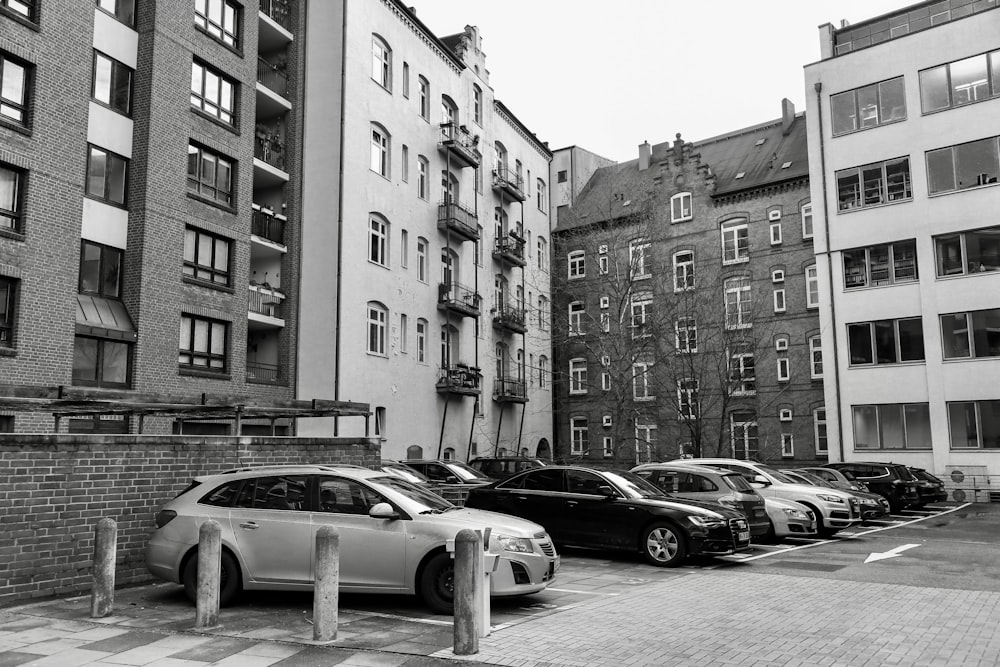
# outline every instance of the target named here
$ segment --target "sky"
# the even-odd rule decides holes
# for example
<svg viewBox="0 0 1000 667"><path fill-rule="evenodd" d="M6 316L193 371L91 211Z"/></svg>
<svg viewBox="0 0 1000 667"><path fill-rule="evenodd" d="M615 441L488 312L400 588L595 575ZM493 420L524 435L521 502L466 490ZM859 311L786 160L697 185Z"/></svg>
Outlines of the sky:
<svg viewBox="0 0 1000 667"><path fill-rule="evenodd" d="M419 18L439 37L463 31L466 25L478 26L494 93L532 131L552 149L576 145L618 162L634 159L643 140L655 144L670 140L679 132L687 141L697 141L781 117L781 99L788 97L798 113L805 110L803 67L820 59L819 24L839 25L843 18L854 24L915 3L904 0L721 0L709 1L647 0L409 0Z"/></svg>

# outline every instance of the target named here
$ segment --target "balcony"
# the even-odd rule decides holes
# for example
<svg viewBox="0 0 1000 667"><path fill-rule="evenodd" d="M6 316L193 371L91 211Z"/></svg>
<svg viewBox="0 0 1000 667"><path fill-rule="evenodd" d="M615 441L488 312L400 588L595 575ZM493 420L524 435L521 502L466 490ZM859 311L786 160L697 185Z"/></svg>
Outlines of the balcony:
<svg viewBox="0 0 1000 667"><path fill-rule="evenodd" d="M493 189L497 190L520 202L524 202L527 199L523 189L523 177L519 174L512 170L504 164L500 164L493 171L492 185Z"/></svg>
<svg viewBox="0 0 1000 667"><path fill-rule="evenodd" d="M258 57L257 70L257 81L275 93L283 97L287 97L287 75L281 68L268 62L265 58Z"/></svg>
<svg viewBox="0 0 1000 667"><path fill-rule="evenodd" d="M441 231L454 233L468 241L478 241L480 237L477 218L475 212L457 202L451 202L447 200L439 204L438 211L438 227Z"/></svg>
<svg viewBox="0 0 1000 667"><path fill-rule="evenodd" d="M509 265L522 267L526 266L526 262L524 258L524 240L518 237L509 235L507 238L501 238L496 240L493 252L493 257L498 260Z"/></svg>
<svg viewBox="0 0 1000 667"><path fill-rule="evenodd" d="M276 215L270 210L254 204L252 210L251 231L252 235L271 242L275 244L285 246L284 233L285 225L287 221L284 215Z"/></svg>
<svg viewBox="0 0 1000 667"><path fill-rule="evenodd" d="M286 170L285 145L280 133L276 128L271 128L266 125L258 124L255 132L254 153L254 188L278 186L289 181L289 175Z"/></svg>
<svg viewBox="0 0 1000 667"><path fill-rule="evenodd" d="M480 394L481 374L479 368L460 364L454 366L442 367L439 371L436 387L438 394L448 394L466 396L475 396Z"/></svg>
<svg viewBox="0 0 1000 667"><path fill-rule="evenodd" d="M293 40L290 4L287 0L259 0L258 29L258 52L266 53L286 45Z"/></svg>
<svg viewBox="0 0 1000 667"><path fill-rule="evenodd" d="M481 296L473 290L457 283L448 284L440 282L439 289L438 309L457 313L465 317L479 317Z"/></svg>
<svg viewBox="0 0 1000 667"><path fill-rule="evenodd" d="M526 320L526 310L522 307L516 307L509 304L501 304L493 310L493 324L494 328L500 329L522 334L527 331Z"/></svg>
<svg viewBox="0 0 1000 667"><path fill-rule="evenodd" d="M481 154L477 148L479 139L478 135L472 136L465 126L458 126L451 122L447 122L440 125L441 132L438 146L440 151L457 161L457 166L478 168L481 162Z"/></svg>
<svg viewBox="0 0 1000 667"><path fill-rule="evenodd" d="M283 380L280 371L280 367L275 364L268 364L248 361L246 365L246 376L247 382L263 384L280 384Z"/></svg>
<svg viewBox="0 0 1000 667"><path fill-rule="evenodd" d="M262 285L249 285L249 294L248 311L250 322L254 325L249 328L280 328L285 326L283 310L283 303L285 296L282 292Z"/></svg>
<svg viewBox="0 0 1000 667"><path fill-rule="evenodd" d="M513 377L501 377L494 379L493 400L504 403L528 403L525 380Z"/></svg>

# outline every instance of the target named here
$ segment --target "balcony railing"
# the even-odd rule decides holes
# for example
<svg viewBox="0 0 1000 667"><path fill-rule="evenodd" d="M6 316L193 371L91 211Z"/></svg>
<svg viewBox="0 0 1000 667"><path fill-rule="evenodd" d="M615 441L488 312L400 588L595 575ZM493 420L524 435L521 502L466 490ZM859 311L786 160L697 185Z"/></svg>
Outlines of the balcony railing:
<svg viewBox="0 0 1000 667"><path fill-rule="evenodd" d="M493 253L493 257L509 264L523 267L527 264L524 259L524 240L513 236L507 236L509 237L497 239L494 248Z"/></svg>
<svg viewBox="0 0 1000 667"><path fill-rule="evenodd" d="M495 327L519 333L525 333L527 329L526 324L526 312L524 308L502 303L497 306L493 312L493 324Z"/></svg>
<svg viewBox="0 0 1000 667"><path fill-rule="evenodd" d="M254 152L254 156L268 164L282 170L286 170L285 163L285 150L284 143L277 132L269 131L258 129L255 136Z"/></svg>
<svg viewBox="0 0 1000 667"><path fill-rule="evenodd" d="M252 211L252 223L251 232L255 235L278 244L285 245L284 238L284 229L286 222L285 216L277 216L269 210L255 207Z"/></svg>
<svg viewBox="0 0 1000 667"><path fill-rule="evenodd" d="M249 312L277 319L284 319L283 314L283 302L285 298L284 294L273 289L252 284L249 288Z"/></svg>
<svg viewBox="0 0 1000 667"><path fill-rule="evenodd" d="M247 380L251 382L266 383L276 383L282 380L278 365L253 362L248 361L246 367L246 372Z"/></svg>
<svg viewBox="0 0 1000 667"><path fill-rule="evenodd" d="M480 312L481 297L476 291L457 283L440 283L438 305L439 309L449 310L468 317L477 317Z"/></svg>
<svg viewBox="0 0 1000 667"><path fill-rule="evenodd" d="M504 402L525 403L528 401L526 393L526 384L524 380L514 377L499 377L494 380L493 399L499 402Z"/></svg>
<svg viewBox="0 0 1000 667"><path fill-rule="evenodd" d="M276 22L287 30L291 30L290 9L288 0L260 0L260 11Z"/></svg>
<svg viewBox="0 0 1000 667"><path fill-rule="evenodd" d="M478 220L474 211L457 202L446 201L439 204L438 213L438 228L443 231L452 231L467 240L476 241L480 238L478 226Z"/></svg>
<svg viewBox="0 0 1000 667"><path fill-rule="evenodd" d="M494 168L493 175L493 188L502 191L518 201L522 202L526 200L526 196L523 187L523 178L521 175L504 164L499 164Z"/></svg>
<svg viewBox="0 0 1000 667"><path fill-rule="evenodd" d="M476 395L480 394L481 374L479 368L460 364L440 368L436 388L439 393L463 395Z"/></svg>
<svg viewBox="0 0 1000 667"><path fill-rule="evenodd" d="M458 160L461 167L478 167L481 162L481 154L477 148L479 139L478 135L472 135L465 126L459 126L452 122L448 122L440 124L440 133L439 148Z"/></svg>
<svg viewBox="0 0 1000 667"><path fill-rule="evenodd" d="M257 81L275 93L285 97L287 94L287 77L286 73L276 66L264 59L258 56L257 71Z"/></svg>

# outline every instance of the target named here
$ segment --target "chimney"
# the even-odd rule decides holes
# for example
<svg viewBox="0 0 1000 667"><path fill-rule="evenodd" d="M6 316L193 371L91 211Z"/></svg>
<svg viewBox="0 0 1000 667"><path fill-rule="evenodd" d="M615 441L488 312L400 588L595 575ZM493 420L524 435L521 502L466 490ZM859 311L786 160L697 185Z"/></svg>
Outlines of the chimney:
<svg viewBox="0 0 1000 667"><path fill-rule="evenodd" d="M639 145L639 157L638 170L643 171L649 168L651 157L651 147L647 140L644 143Z"/></svg>
<svg viewBox="0 0 1000 667"><path fill-rule="evenodd" d="M795 119L795 110L794 105L788 98L783 98L781 105L782 105L782 132L783 136L787 136Z"/></svg>
<svg viewBox="0 0 1000 667"><path fill-rule="evenodd" d="M415 6L409 6L407 9L411 15L416 16L417 12Z"/></svg>

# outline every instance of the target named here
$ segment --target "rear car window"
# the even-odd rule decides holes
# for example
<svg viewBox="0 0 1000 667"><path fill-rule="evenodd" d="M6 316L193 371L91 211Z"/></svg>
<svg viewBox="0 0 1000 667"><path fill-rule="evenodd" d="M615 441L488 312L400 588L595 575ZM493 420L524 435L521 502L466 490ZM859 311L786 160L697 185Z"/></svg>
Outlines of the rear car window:
<svg viewBox="0 0 1000 667"><path fill-rule="evenodd" d="M236 507L255 509L301 510L306 509L306 486L307 476L268 476L247 480L236 502Z"/></svg>
<svg viewBox="0 0 1000 667"><path fill-rule="evenodd" d="M230 506L237 495L243 482L242 478L225 483L218 487L202 498L199 503L213 506L226 507Z"/></svg>
<svg viewBox="0 0 1000 667"><path fill-rule="evenodd" d="M754 489L743 476L737 474L729 475L728 474L722 476L723 481L732 489L744 493L751 493L755 491Z"/></svg>

